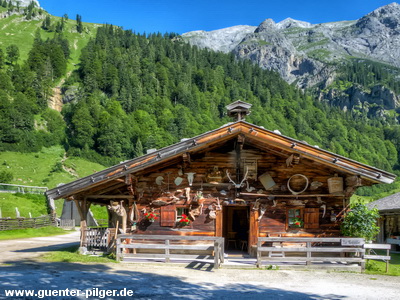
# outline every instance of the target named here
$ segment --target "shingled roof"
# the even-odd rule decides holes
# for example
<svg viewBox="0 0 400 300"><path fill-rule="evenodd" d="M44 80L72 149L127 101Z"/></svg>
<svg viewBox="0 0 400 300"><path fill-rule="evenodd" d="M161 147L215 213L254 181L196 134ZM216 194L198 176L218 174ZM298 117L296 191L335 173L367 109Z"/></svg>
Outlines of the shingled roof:
<svg viewBox="0 0 400 300"><path fill-rule="evenodd" d="M376 208L381 212L392 212L396 211L400 212L400 193L396 193L396 194L391 195L372 202L367 205L368 207L372 208Z"/></svg>

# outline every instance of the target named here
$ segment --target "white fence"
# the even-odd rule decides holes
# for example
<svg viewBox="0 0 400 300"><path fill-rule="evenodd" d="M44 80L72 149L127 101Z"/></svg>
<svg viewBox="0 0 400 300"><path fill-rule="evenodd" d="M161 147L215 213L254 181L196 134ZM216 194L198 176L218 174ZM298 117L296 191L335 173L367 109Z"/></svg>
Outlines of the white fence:
<svg viewBox="0 0 400 300"><path fill-rule="evenodd" d="M26 194L24 193L37 194L45 194L45 193L48 189L47 187L27 186L22 185L8 184L0 183L0 192L13 193L21 193Z"/></svg>

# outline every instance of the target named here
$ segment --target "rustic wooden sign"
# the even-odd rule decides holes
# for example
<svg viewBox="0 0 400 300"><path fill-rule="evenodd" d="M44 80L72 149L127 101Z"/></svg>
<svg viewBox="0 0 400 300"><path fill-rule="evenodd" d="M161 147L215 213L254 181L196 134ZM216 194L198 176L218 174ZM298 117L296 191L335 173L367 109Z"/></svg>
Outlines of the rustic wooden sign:
<svg viewBox="0 0 400 300"><path fill-rule="evenodd" d="M345 238L341 239L341 245L344 246L362 246L364 243L364 239L360 238Z"/></svg>

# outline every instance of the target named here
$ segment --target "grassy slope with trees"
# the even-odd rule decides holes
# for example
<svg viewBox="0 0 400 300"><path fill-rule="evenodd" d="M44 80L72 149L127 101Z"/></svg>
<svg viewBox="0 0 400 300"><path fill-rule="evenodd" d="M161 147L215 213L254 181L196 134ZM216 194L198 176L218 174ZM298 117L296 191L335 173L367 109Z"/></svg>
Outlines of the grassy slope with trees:
<svg viewBox="0 0 400 300"><path fill-rule="evenodd" d="M97 25L81 24L66 17L58 18L43 13L43 17L27 20L27 15L13 15L0 21L2 42L0 49L0 139L1 161L6 161L0 167L0 171L11 172L12 182L45 184L52 188L58 183L76 179L63 167L81 168L83 172L91 173L95 168L91 166L85 167L84 159L108 165L140 155L148 148L159 148L215 128L230 121L225 114L225 105L241 98L253 104L252 115L246 120L273 130L278 129L284 134L389 171L398 172L399 167L400 137L400 126L369 119L358 112L344 112L316 101L311 94L304 93L286 83L274 72L263 70L247 61L237 62L232 55L203 50L184 44L176 34L162 34L141 35L108 25L99 27L97 33L93 33ZM73 91L73 101L65 105L62 114L48 108L47 104L53 87L65 78L64 92ZM55 161L47 163L42 177L33 168L47 151L56 151L60 150ZM31 172L18 173L16 169L9 170L8 163L21 154L17 161L24 161L22 157L31 155L24 167ZM368 191L385 193L398 187L385 185ZM69 158L61 163L66 150ZM27 41L32 41L32 47L27 47Z"/></svg>

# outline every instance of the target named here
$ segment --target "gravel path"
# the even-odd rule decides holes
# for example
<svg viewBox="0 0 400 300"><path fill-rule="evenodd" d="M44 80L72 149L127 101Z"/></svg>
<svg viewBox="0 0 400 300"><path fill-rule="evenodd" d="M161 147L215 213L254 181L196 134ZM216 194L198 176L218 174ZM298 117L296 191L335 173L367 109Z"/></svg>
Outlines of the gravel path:
<svg viewBox="0 0 400 300"><path fill-rule="evenodd" d="M79 234L47 238L53 241L45 241L41 238L29 239L29 243L23 242L1 242L0 258L2 262L0 266L0 299L11 299L4 296L5 289L50 289L54 290L65 289L74 289L94 291L93 289L112 289L121 290L126 288L132 291L134 299L315 299L398 299L400 291L400 278L398 277L319 271L280 271L249 269L229 269L211 270L204 266L193 264L186 266L159 264L92 264L40 262L36 257L48 249L43 244L48 243L52 246L62 243L58 247L69 245ZM55 297L52 299L85 299L85 297ZM34 248L40 249L40 253L35 253ZM106 299L116 299L119 297L109 297ZM94 297L88 299L99 299L99 297ZM7 244L10 248L4 249Z"/></svg>
<svg viewBox="0 0 400 300"><path fill-rule="evenodd" d="M0 241L0 264L6 262L11 263L20 261L24 259L30 259L38 257L49 251L54 251L58 249L63 248L70 246L79 244L80 236L80 231L74 231L70 233L65 235L45 237L39 237L23 239L14 240L10 240Z"/></svg>

